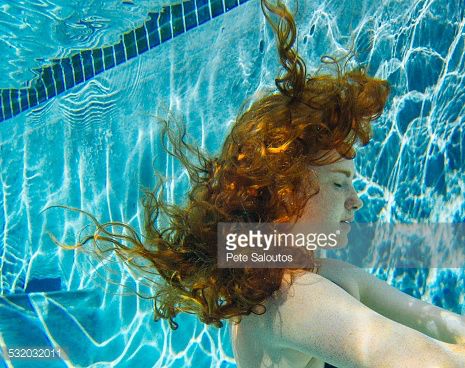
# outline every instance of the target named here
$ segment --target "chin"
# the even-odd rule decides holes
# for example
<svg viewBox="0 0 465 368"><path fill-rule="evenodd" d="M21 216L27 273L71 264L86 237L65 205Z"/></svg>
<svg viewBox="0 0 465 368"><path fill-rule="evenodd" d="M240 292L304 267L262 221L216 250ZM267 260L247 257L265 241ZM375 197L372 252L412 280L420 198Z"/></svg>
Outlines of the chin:
<svg viewBox="0 0 465 368"><path fill-rule="evenodd" d="M343 223L339 223L337 227L337 234L338 232L337 239L337 247L335 248L341 248L347 246L348 242L348 234L349 234L351 230L351 226L349 224Z"/></svg>
<svg viewBox="0 0 465 368"><path fill-rule="evenodd" d="M347 246L348 244L348 239L347 235L341 234L339 237L338 243L338 247L336 248L342 248Z"/></svg>

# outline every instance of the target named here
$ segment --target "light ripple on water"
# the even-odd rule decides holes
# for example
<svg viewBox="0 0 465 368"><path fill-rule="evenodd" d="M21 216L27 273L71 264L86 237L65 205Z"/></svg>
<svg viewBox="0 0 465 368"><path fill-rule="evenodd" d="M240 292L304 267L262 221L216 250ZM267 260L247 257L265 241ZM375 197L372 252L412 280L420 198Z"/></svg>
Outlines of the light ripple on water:
<svg viewBox="0 0 465 368"><path fill-rule="evenodd" d="M2 125L0 131L2 153L0 165L6 224L3 241L20 245L4 252L15 268L5 276L12 291L20 292L25 280L64 270L60 276L66 290L96 286L93 280L104 269L97 263L95 271L87 261L70 252L52 250L44 234L47 227L63 240L73 241L85 220L68 212L52 211L39 218L36 212L49 204L68 204L90 210L102 220L120 219L141 228L141 209L137 205L140 184L153 183L151 161L156 157L155 166L174 179L167 186L169 198L175 200L185 194L186 181L172 161L161 153L156 125L149 123L150 116L162 114L161 104L174 108L187 117L189 130L206 148L217 149L242 100L257 90L257 86L272 85L277 67L274 39L269 29L265 30L257 1L244 5L245 25L240 22L239 11L211 22L225 32L212 31L207 24L95 78L30 112L21 115ZM357 182L366 203L360 215L364 221L402 222L417 218L440 222L463 221L464 211L463 99L464 83L464 20L457 8L461 1L412 1L364 2L355 8L352 1L307 3L299 22L301 35L308 38L299 46L309 63L309 72L316 70L321 54L346 48L353 29L359 48L368 48L357 60L368 65L370 73L390 80L393 88L387 111L374 126L375 140L356 157L356 166L363 177ZM193 362L207 366L234 365L227 332L202 325L192 316L179 316L180 330L171 332L166 322L151 324L150 302L112 295L118 288L98 280L104 291L101 309L96 310L98 331L81 346L95 353L95 360L131 364L139 358L143 365L183 367ZM460 312L464 299L464 270L378 270L372 271L400 289ZM86 306L77 295L70 293L68 312L73 308L85 316ZM84 18L105 28L108 15L87 13L70 25ZM114 282L127 282L127 275L116 263ZM20 230L26 231L32 224L42 243L29 234L24 244ZM97 42L93 35L78 32L76 42ZM438 70L420 74L428 60L437 61ZM443 194L437 180L443 173L447 188ZM22 258L35 261L22 268ZM61 341L77 341L75 335ZM435 160L444 155L443 163Z"/></svg>
<svg viewBox="0 0 465 368"><path fill-rule="evenodd" d="M100 81L96 79L92 79L77 91L68 93L65 99L60 99L60 104L63 110L63 114L65 119L64 124L68 124L76 130L72 134L78 134L83 131L90 131L96 129L106 121L110 120L115 112L117 100L117 93L108 88Z"/></svg>
<svg viewBox="0 0 465 368"><path fill-rule="evenodd" d="M122 34L141 25L146 19L148 13L160 10L165 5L180 1L161 1L141 0L135 1L133 5L125 4L120 0L105 0L101 1L85 0L16 0L0 6L0 53L3 57L0 67L2 74L0 88L18 88L34 77L33 70L50 63L51 60L69 56L78 51L116 43Z"/></svg>

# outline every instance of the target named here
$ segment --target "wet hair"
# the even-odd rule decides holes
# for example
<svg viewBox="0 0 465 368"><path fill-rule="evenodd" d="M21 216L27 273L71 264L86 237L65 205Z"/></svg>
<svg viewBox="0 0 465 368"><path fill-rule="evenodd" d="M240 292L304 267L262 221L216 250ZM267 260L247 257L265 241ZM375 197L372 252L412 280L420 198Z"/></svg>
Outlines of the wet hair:
<svg viewBox="0 0 465 368"><path fill-rule="evenodd" d="M91 242L97 254L102 249L114 251L125 264L145 275L154 284L154 320L167 319L174 330L178 326L174 319L180 312L195 314L202 322L220 327L224 319L265 312L264 301L280 288L284 273L296 271L276 268L262 269L217 268L217 223L222 222L293 222L300 217L309 198L319 192L318 184L308 165L326 165L335 161L320 152L335 150L343 157L350 159L355 156L354 145L358 142L365 146L371 138L371 121L381 115L389 93L388 82L367 76L363 68L333 75L307 75L305 63L294 48L297 32L293 16L280 0L275 4L261 0L262 9L277 38L277 49L284 73L276 79L277 91L259 99L238 116L218 156L211 157L186 141L186 132L182 125L167 121L163 122L162 139L170 142L171 150L164 149L182 163L188 172L191 186L185 206L164 203L161 179L155 190L146 192L143 202L144 212L144 227L142 237L129 225L115 222L100 224L91 214L97 230L81 241L78 246ZM158 224L162 213L170 222L164 228ZM123 227L123 233L115 233L110 230L115 226ZM310 268L299 271L314 271Z"/></svg>

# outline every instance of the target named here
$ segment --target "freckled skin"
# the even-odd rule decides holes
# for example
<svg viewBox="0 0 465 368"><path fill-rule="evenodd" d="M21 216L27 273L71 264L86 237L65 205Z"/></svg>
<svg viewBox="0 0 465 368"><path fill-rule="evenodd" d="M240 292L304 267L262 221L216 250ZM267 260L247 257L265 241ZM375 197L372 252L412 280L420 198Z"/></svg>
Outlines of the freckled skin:
<svg viewBox="0 0 465 368"><path fill-rule="evenodd" d="M308 200L306 207L302 216L297 222L327 222L337 224L342 220L349 218L353 218L355 212L363 206L363 203L358 196L352 184L352 179L355 174L355 170L353 161L342 158L339 161L332 164L321 166L312 166L310 167L316 174L320 188L319 192ZM340 172L338 170L350 172L351 178Z"/></svg>
<svg viewBox="0 0 465 368"><path fill-rule="evenodd" d="M234 353L239 368L257 367L278 368L324 368L324 360L341 368L350 367L395 368L399 367L422 368L429 367L454 368L465 367L465 318L411 297L392 287L363 270L341 261L320 259L321 265L317 275L310 272L296 278L293 284L289 286L290 275L285 273L281 288L264 303L268 311L262 315L252 314L244 317L239 325L231 325ZM352 219L355 213L363 205L352 185L352 179L355 174L353 161L342 158L333 164L311 168L319 179L320 192L309 199L303 214L297 223L324 222L336 224L345 219ZM347 171L349 176L334 171ZM453 329L447 321L453 321Z"/></svg>
<svg viewBox="0 0 465 368"><path fill-rule="evenodd" d="M355 175L355 169L353 160L349 160L342 157L335 151L331 151L330 155L338 160L332 164L321 166L310 166L310 170L312 170L318 181L320 191L308 200L303 214L296 222L296 224L315 223L330 225L330 228L339 228L340 221L347 220L353 221L355 212L363 207L363 203L358 196L353 186L352 180ZM348 231L341 229L341 236L338 241L338 246L346 246ZM322 228L320 232L326 232Z"/></svg>
<svg viewBox="0 0 465 368"><path fill-rule="evenodd" d="M319 192L309 199L302 215L295 223L328 223L337 225L343 220L353 218L355 212L364 205L355 191L352 182L355 172L353 160L342 158L336 151L332 151L328 154L338 160L332 164L321 166L308 166L318 178ZM249 324L243 323L240 332L238 326L233 326L232 332L235 349L242 349L234 355L244 357L247 364L239 367L258 367L262 366L273 367L287 367L324 368L324 361L310 355L291 349L279 349L279 353L265 344L257 343L263 336L259 336L264 329L257 326L262 324L265 320L263 316L253 317L248 318ZM246 343L237 343L239 335L246 341L256 341L252 344ZM289 281L289 275L285 275L284 280ZM349 172L349 177L340 171ZM269 309L274 309L271 304ZM347 289L353 289L348 285Z"/></svg>

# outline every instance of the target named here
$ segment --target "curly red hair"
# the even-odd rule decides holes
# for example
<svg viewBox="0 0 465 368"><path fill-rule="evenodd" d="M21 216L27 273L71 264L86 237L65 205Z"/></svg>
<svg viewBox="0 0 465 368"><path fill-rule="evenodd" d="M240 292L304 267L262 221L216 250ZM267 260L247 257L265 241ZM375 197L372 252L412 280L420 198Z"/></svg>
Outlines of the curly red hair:
<svg viewBox="0 0 465 368"><path fill-rule="evenodd" d="M158 274L163 281L156 284L156 291L153 297L155 319L168 319L172 328L178 327L174 319L179 312L195 313L203 323L222 326L221 320L265 311L258 307L280 287L285 269L221 269L217 267L217 223L222 222L292 222L300 216L309 198L318 192L318 185L310 175L308 165L324 165L332 162L319 153L326 150L335 150L346 159L355 157L354 144L358 141L364 146L371 138L371 121L381 115L389 93L389 87L386 81L368 77L362 69L336 75L322 75L307 77L305 64L293 47L296 39L296 27L292 15L280 1L275 5L261 0L263 12L277 35L277 48L285 73L275 81L279 91L258 100L236 119L218 157L210 157L185 141L185 133L182 126L164 122L163 137L169 140L173 148L169 153L181 161L188 171L192 188L188 195L187 205L182 207L162 202L160 193L161 181L154 191L146 193L144 202L145 216L144 235L141 239L129 225L116 223L100 224L94 219L97 226L96 232L82 241L81 245L93 240L98 249L99 244L113 244L113 249L127 265L148 275ZM161 211L169 217L169 226L162 229L155 224ZM125 234L114 234L107 230L112 224L126 228ZM143 267L137 262L138 257L149 264ZM273 21L272 17L278 17L278 22Z"/></svg>

